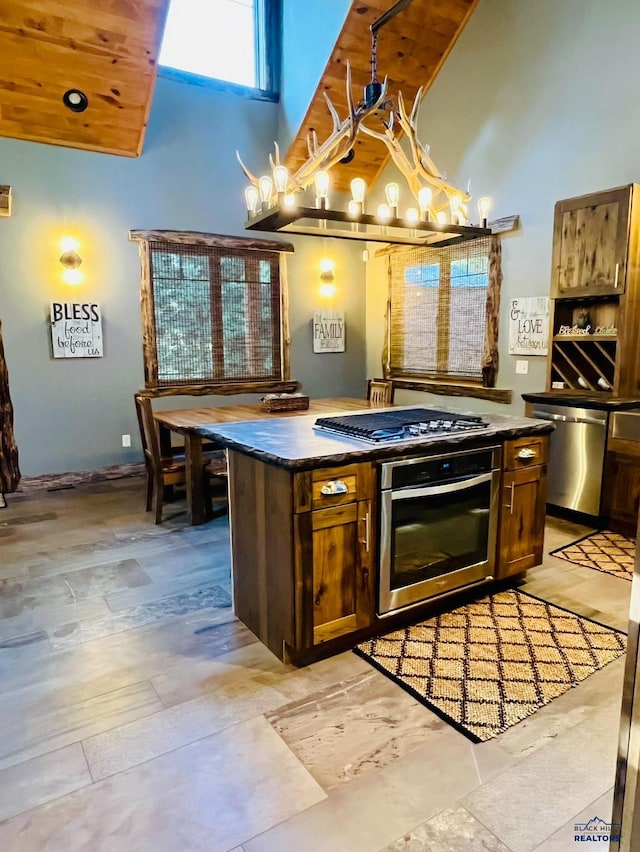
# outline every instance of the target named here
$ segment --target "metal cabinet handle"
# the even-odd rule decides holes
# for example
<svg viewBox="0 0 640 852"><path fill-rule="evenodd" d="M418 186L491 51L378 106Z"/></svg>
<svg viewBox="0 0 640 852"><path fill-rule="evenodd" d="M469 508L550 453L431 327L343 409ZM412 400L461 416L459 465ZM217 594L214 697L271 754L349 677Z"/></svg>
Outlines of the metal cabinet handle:
<svg viewBox="0 0 640 852"><path fill-rule="evenodd" d="M519 459L526 460L534 458L536 455L536 451L528 447L524 447L518 452L517 457Z"/></svg>
<svg viewBox="0 0 640 852"><path fill-rule="evenodd" d="M320 488L322 495L331 495L344 494L348 492L348 486L343 480L330 480Z"/></svg>
<svg viewBox="0 0 640 852"><path fill-rule="evenodd" d="M509 502L508 505L504 507L509 509L510 514L514 514L513 513L514 487L515 483L513 483L509 486L510 490Z"/></svg>
<svg viewBox="0 0 640 852"><path fill-rule="evenodd" d="M616 263L615 267L614 288L618 288L619 268L619 263Z"/></svg>
<svg viewBox="0 0 640 852"><path fill-rule="evenodd" d="M368 511L364 516L365 534L364 540L361 540L361 544L364 546L366 552L369 552L370 546L370 525L369 521L370 519L370 515Z"/></svg>

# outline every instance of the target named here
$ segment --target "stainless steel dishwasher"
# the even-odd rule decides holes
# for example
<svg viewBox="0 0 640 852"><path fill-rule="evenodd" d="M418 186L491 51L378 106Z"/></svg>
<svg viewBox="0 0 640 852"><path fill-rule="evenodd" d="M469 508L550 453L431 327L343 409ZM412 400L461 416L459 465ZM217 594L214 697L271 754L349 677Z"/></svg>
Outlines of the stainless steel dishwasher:
<svg viewBox="0 0 640 852"><path fill-rule="evenodd" d="M601 515L601 495L609 413L605 410L579 407L543 404L536 402L531 413L534 418L552 421L556 427L550 438L547 502L552 505L594 516Z"/></svg>

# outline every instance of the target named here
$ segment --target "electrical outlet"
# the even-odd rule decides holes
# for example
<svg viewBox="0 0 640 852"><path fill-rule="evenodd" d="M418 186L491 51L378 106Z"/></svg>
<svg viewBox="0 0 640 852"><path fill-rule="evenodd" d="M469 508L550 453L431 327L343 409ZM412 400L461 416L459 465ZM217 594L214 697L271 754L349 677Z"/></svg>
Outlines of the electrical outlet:
<svg viewBox="0 0 640 852"><path fill-rule="evenodd" d="M528 374L528 361L524 360L517 360L516 363L516 371L515 369L516 374Z"/></svg>
<svg viewBox="0 0 640 852"><path fill-rule="evenodd" d="M131 445L131 436L128 434L123 434L122 437L122 447L130 447Z"/></svg>

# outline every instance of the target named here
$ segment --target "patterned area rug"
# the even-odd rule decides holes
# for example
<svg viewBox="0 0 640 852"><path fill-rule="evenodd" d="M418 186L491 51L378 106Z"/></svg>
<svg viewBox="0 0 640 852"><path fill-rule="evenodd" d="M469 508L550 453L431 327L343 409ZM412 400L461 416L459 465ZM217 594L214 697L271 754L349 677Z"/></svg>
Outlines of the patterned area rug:
<svg viewBox="0 0 640 852"><path fill-rule="evenodd" d="M635 542L615 532L603 530L577 540L568 545L549 553L570 562L598 570L628 580L632 579L635 557Z"/></svg>
<svg viewBox="0 0 640 852"><path fill-rule="evenodd" d="M492 595L412 626L360 644L353 650L476 743L489 740L538 710L625 652L626 637L621 633L522 592L511 590Z"/></svg>

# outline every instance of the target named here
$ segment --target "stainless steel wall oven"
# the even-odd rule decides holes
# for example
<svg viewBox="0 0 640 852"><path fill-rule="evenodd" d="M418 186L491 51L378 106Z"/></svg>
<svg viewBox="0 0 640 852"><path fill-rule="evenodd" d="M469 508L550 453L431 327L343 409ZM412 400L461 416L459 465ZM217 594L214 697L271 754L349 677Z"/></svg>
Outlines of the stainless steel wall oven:
<svg viewBox="0 0 640 852"><path fill-rule="evenodd" d="M381 464L380 535L378 613L384 615L492 578L496 556L496 546L501 450L498 446L425 457L404 459Z"/></svg>

